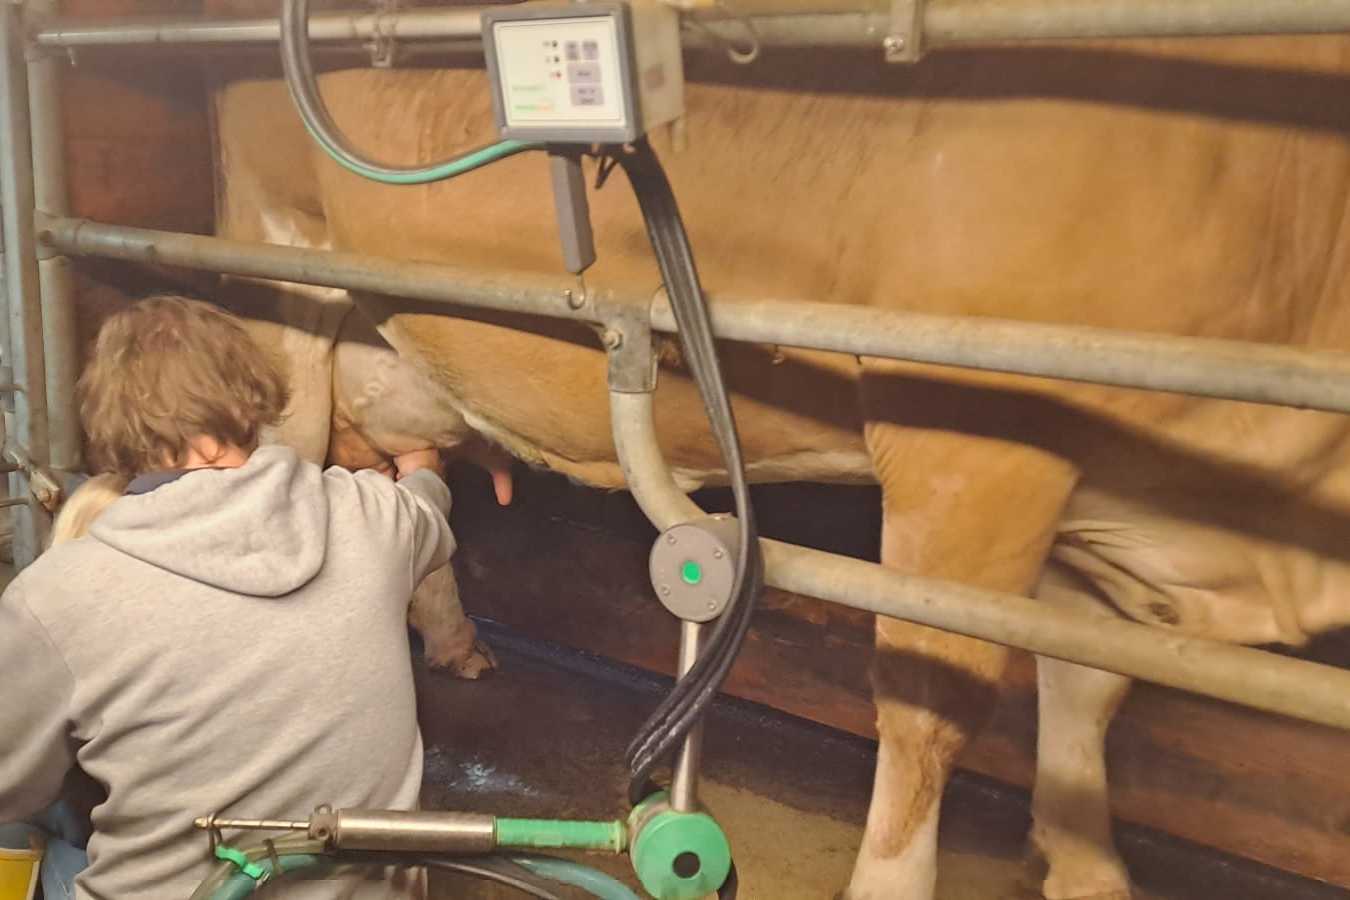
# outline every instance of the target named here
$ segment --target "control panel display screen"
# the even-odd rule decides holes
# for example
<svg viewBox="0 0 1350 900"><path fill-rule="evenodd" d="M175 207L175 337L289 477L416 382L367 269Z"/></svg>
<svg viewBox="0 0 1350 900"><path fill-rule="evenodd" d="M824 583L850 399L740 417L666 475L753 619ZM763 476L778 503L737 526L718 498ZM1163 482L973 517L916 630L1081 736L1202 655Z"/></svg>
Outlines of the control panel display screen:
<svg viewBox="0 0 1350 900"><path fill-rule="evenodd" d="M493 31L499 68L501 101L506 124L510 127L621 128L626 126L618 35L615 21L610 15L574 19L494 22Z"/></svg>

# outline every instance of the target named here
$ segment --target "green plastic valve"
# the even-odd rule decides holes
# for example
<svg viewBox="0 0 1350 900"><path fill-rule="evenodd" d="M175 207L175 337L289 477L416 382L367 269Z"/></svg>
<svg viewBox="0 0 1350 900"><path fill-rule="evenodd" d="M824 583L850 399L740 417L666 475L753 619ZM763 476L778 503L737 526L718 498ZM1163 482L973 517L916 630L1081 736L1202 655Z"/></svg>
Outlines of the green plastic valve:
<svg viewBox="0 0 1350 900"><path fill-rule="evenodd" d="M630 853L635 872L644 889L657 900L696 900L718 890L728 877L731 865L730 847L724 832L713 818L705 813L678 812L669 808L667 795L663 792L651 796L634 809L629 819L630 827L635 833Z"/></svg>

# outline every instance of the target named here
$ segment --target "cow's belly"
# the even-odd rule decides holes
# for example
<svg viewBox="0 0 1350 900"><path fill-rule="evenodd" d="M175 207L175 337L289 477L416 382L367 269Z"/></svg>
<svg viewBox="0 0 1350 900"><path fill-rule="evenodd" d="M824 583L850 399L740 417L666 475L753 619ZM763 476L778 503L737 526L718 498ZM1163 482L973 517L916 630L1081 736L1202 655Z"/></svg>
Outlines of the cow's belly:
<svg viewBox="0 0 1350 900"><path fill-rule="evenodd" d="M1300 646L1313 635L1348 623L1342 599L1350 588L1350 565L1343 559L1291 541L1317 525L1297 507L1268 508L1261 499L1201 494L1177 504L1152 504L1147 496L1124 499L1088 486L1074 492L1051 553L1051 558L1076 573L1094 595L1136 621L1191 635L1246 644L1281 643ZM1226 518L1211 512L1226 506L1235 514ZM1267 528L1252 524L1252 517L1265 517Z"/></svg>

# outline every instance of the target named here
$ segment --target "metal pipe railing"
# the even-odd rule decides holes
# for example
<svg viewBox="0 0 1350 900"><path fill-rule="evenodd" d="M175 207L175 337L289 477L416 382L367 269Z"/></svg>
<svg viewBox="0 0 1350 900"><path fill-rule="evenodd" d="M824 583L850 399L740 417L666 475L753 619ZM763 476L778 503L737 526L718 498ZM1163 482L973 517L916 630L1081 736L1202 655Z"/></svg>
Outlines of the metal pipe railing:
<svg viewBox="0 0 1350 900"><path fill-rule="evenodd" d="M1 348L22 390L14 393L14 427L6 436L40 467L48 460L48 419L39 272L34 231L35 204L27 74L20 7L10 2L0 4L0 229L4 243L3 263L8 346ZM21 567L35 559L42 547L50 524L50 515L33 498L29 472L22 469L12 474L12 496L25 502L15 515L13 554L16 565Z"/></svg>
<svg viewBox="0 0 1350 900"><path fill-rule="evenodd" d="M1288 658L1262 651L1182 636L1151 626L1052 609L1028 598L899 573L875 564L767 539L761 541L769 586L1037 653L1317 723L1350 730L1350 671ZM706 515L677 487L657 444L650 393L610 392L613 434L626 482L644 513L660 530Z"/></svg>
<svg viewBox="0 0 1350 900"><path fill-rule="evenodd" d="M73 266L70 258L48 252L39 254L38 262L50 445L50 465L60 473L80 472L82 455L81 432L75 405L75 385L78 373L78 354L75 317ZM70 213L66 173L61 74L67 61L48 54L32 54L28 61L28 76L35 207L45 214L63 216ZM54 0L27 0L28 15L54 8Z"/></svg>
<svg viewBox="0 0 1350 900"><path fill-rule="evenodd" d="M817 302L770 300L742 301L715 297L711 306L714 331L718 338L882 357L1044 377L1350 413L1350 354L1284 346L967 317L939 316ZM163 264L230 274L328 286L468 307L568 318L603 324L606 307L648 303L641 296L600 292L576 304L574 281L554 277L482 271L428 263L399 261L365 255L238 242L216 238L99 224L73 218L42 222L42 242L65 253ZM652 324L658 331L675 332L675 323L665 301L653 303Z"/></svg>
<svg viewBox="0 0 1350 900"><path fill-rule="evenodd" d="M32 41L39 46L69 48L100 46L184 45L278 43L280 39L280 24L278 18L214 19L180 16L131 16L100 20L54 20L34 32ZM310 40L317 42L363 42L379 36L400 40L479 39L481 32L481 7L462 7L453 9L411 10L382 14L365 12L345 13L314 13L310 19Z"/></svg>
<svg viewBox="0 0 1350 900"><path fill-rule="evenodd" d="M701 766L704 724L701 719L690 729L677 755L672 772L670 791L671 808L683 812L695 812L699 810L698 787L698 778ZM683 678L693 667L701 651L705 627L700 622L682 621L677 670L678 677Z"/></svg>
<svg viewBox="0 0 1350 900"><path fill-rule="evenodd" d="M1030 40L1180 36L1336 33L1350 31L1350 0L1021 0L927 0L922 13L922 43L926 48ZM276 18L210 19L187 17L128 17L105 20L55 20L36 30L32 38L39 46L68 47L273 43L279 40L279 22ZM315 14L309 32L315 42L367 41L378 35L401 41L479 39L479 7L442 10L412 10L383 14ZM782 15L759 6L748 20L762 46L881 46L887 32L887 15L873 10ZM696 28L685 33L686 45L708 45L745 38L745 23L728 19L724 12L695 13L690 16L716 33L711 36Z"/></svg>

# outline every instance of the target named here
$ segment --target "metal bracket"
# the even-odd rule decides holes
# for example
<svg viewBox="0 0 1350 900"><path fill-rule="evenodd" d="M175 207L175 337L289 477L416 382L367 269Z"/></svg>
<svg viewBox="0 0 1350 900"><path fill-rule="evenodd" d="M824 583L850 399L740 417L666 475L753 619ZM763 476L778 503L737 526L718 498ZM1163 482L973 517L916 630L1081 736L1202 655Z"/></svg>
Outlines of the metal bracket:
<svg viewBox="0 0 1350 900"><path fill-rule="evenodd" d="M656 389L657 358L654 351L649 307L645 304L615 302L601 295L594 298L596 312L604 324L601 339L608 356L608 384L611 391L622 393L650 393Z"/></svg>
<svg viewBox="0 0 1350 900"><path fill-rule="evenodd" d="M46 470L33 464L25 449L16 444L5 448L4 456L7 461L27 475L31 494L45 510L54 514L62 501L62 490L59 482Z"/></svg>
<svg viewBox="0 0 1350 900"><path fill-rule="evenodd" d="M883 43L887 63L916 63L922 55L923 17L925 0L891 0L889 27Z"/></svg>
<svg viewBox="0 0 1350 900"><path fill-rule="evenodd" d="M365 45L370 57L372 67L379 69L392 68L398 56L398 47L395 40L395 19L391 16L398 10L399 0L375 0L371 39Z"/></svg>

